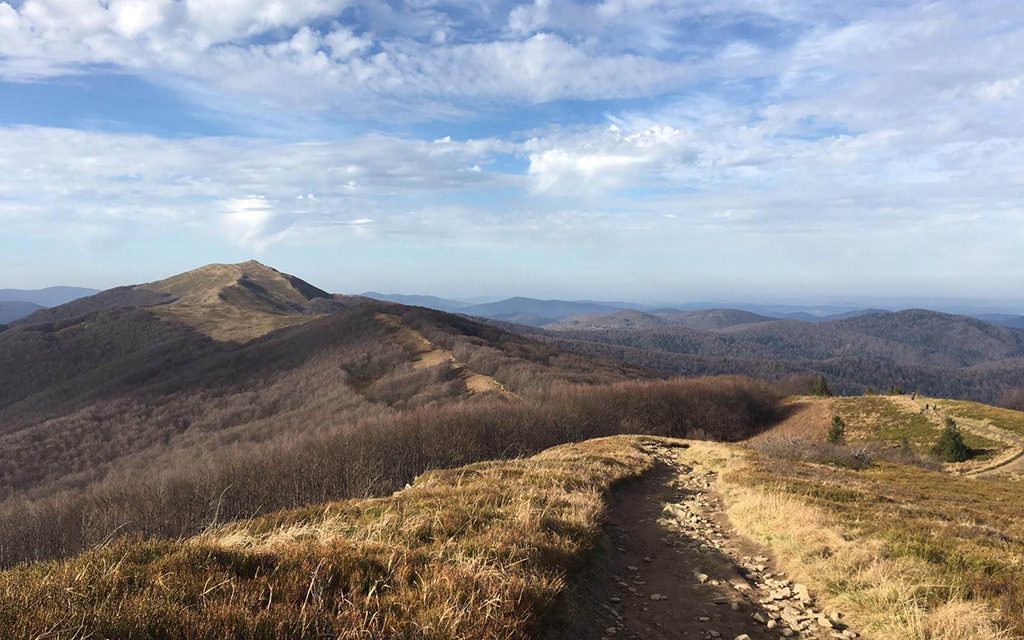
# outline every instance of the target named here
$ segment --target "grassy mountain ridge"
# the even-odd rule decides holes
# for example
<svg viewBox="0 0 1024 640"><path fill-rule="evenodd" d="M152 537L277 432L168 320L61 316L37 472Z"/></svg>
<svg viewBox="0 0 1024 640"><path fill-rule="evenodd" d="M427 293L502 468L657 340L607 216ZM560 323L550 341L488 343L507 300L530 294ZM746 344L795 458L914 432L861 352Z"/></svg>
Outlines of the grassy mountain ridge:
<svg viewBox="0 0 1024 640"><path fill-rule="evenodd" d="M119 530L177 536L196 531L216 512L233 517L303 502L381 491L440 461L450 464L508 451L537 450L533 441L549 443L617 432L627 422L604 403L576 398L574 387L591 388L628 408L630 400L606 384L657 377L639 368L571 353L463 316L358 298L324 299L321 289L300 289L289 278L260 266L243 265L236 269L217 266L151 285L125 287L45 311L48 315L0 331L0 368L21 373L0 379L0 521L0 562L62 554ZM678 396L707 394L712 404L744 396L725 381L717 388L696 383ZM434 433L436 443L447 442L445 431L463 423L470 430L458 445L436 451L416 433ZM756 383L745 381L752 397L773 397ZM308 476L306 466L315 461L332 472ZM265 332L267 318L284 318L284 326ZM762 405L741 400L735 410L742 414ZM263 334L245 340L227 339L256 328ZM683 432L716 429L694 420ZM725 413L719 414L722 426L739 424ZM635 414L660 415L650 406ZM260 483L252 474L279 480Z"/></svg>

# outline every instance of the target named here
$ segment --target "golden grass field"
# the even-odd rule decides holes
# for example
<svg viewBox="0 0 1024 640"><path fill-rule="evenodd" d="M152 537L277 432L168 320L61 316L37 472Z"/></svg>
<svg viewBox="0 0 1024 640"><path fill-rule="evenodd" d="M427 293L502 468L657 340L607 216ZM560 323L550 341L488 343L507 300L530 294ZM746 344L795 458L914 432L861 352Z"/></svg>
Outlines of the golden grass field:
<svg viewBox="0 0 1024 640"><path fill-rule="evenodd" d="M776 458L731 446L706 444L687 453L713 459L722 472L721 487L729 505L729 517L742 532L770 547L789 572L805 579L855 620L859 629L877 638L901 640L974 640L1024 637L1024 481L1006 466L1003 472L982 476L962 475L955 464L932 469L881 460L862 470ZM753 439L755 444L776 437L808 437L823 440L825 429L834 412L846 416L856 441L915 438L922 449L928 445L931 427L919 414L883 397L820 399L801 398L791 401L803 408L778 427ZM955 409L960 418L979 421L997 417L1008 428L1024 419L1024 414L965 402L939 401L941 409Z"/></svg>
<svg viewBox="0 0 1024 640"><path fill-rule="evenodd" d="M349 501L291 511L213 529L197 537L180 541L123 539L70 559L24 566L0 574L0 625L5 638L58 639L113 638L124 640L157 638L199 640L234 638L533 638L563 584L565 574L598 535L605 494L615 482L641 473L652 463L640 437L613 437L558 447L528 459L475 464L458 469L425 473L410 487L387 498Z"/></svg>
<svg viewBox="0 0 1024 640"><path fill-rule="evenodd" d="M616 436L556 447L532 457L429 472L390 497L336 502L219 526L185 540L120 539L69 559L23 565L0 574L0 628L14 640L150 639L211 640L215 638L278 639L348 638L487 639L537 638L543 630L572 574L597 540L613 486L652 468L652 447L663 439L640 436ZM1024 481L1007 475L975 477L881 460L861 470L826 464L778 459L744 445L689 441L690 447L676 450L684 465L715 470L731 523L742 534L770 550L780 568L815 591L822 606L842 611L863 637L881 640L1007 640L1024 637ZM785 422L777 429L813 431L835 404L819 404L801 418ZM887 412L880 412L889 428L901 429ZM867 414L877 408L872 400L860 408Z"/></svg>

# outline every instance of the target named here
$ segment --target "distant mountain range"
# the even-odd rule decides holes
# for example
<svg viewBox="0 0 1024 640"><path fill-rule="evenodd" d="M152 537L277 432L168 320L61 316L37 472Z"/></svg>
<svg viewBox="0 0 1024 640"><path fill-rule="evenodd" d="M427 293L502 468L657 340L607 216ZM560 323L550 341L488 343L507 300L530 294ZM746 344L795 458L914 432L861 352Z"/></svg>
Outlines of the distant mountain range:
<svg viewBox="0 0 1024 640"><path fill-rule="evenodd" d="M0 324L5 324L13 322L31 314L45 307L26 301L0 301Z"/></svg>
<svg viewBox="0 0 1024 640"><path fill-rule="evenodd" d="M99 290L88 288L61 286L47 287L49 288L27 290L23 289L0 289L0 301L6 302L11 301L18 301L29 302L44 307L49 307L64 304L73 300L98 293Z"/></svg>
<svg viewBox="0 0 1024 640"><path fill-rule="evenodd" d="M470 303L462 301L427 295L386 294L372 291L361 294L362 296L377 300L412 306L418 306L442 311L451 312L457 311L466 307L470 306Z"/></svg>
<svg viewBox="0 0 1024 640"><path fill-rule="evenodd" d="M734 325L772 320L794 320L813 323L822 323L868 315L891 313L895 311L872 307L860 308L836 305L798 306L794 305L738 304L726 307L712 303L688 303L668 307L617 301L590 301L544 300L526 297L516 297L483 303L425 295L387 294L370 291L361 295L374 299L538 327L545 327L560 330L592 326L604 328L649 326L663 324L655 318L665 319L674 324L700 329L723 329ZM967 315L996 325L1024 329L1024 315L981 313Z"/></svg>
<svg viewBox="0 0 1024 640"><path fill-rule="evenodd" d="M65 304L79 298L96 294L99 290L77 287L56 286L47 288L34 290L12 289L0 289L0 324L6 324L16 321L33 313L43 308Z"/></svg>
<svg viewBox="0 0 1024 640"><path fill-rule="evenodd" d="M778 319L717 310L693 315L681 312L672 319L664 315L631 311L566 320L543 328L520 328L522 332L547 340L553 345L585 354L613 358L629 364L685 375L734 373L774 379L811 372L826 375L840 393L859 393L869 388L886 389L892 386L946 396L995 401L1024 386L1024 330L1002 326L968 317L923 310L872 313L818 322Z"/></svg>

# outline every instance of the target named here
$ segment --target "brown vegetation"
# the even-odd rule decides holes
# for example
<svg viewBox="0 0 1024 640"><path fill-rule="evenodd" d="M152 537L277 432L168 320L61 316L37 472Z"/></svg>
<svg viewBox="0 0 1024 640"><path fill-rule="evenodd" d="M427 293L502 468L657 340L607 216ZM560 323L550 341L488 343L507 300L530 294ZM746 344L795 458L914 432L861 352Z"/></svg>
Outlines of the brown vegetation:
<svg viewBox="0 0 1024 640"><path fill-rule="evenodd" d="M770 546L787 570L829 596L829 604L847 613L854 624L877 637L899 639L991 639L1024 632L1024 537L1024 484L1003 478L975 479L900 464L880 463L862 471L792 460L782 465L776 457L762 455L740 456L722 447L714 449L728 468L722 477L733 522L743 531Z"/></svg>
<svg viewBox="0 0 1024 640"><path fill-rule="evenodd" d="M776 418L776 396L769 386L745 379L727 378L604 385L557 385L514 402L499 395L478 396L444 404L415 405L403 411L392 409L362 416L361 420L334 422L282 432L270 421L249 440L244 431L229 430L213 439L199 438L198 443L219 443L205 452L201 446L167 446L116 460L105 475L72 487L67 480L35 489L30 498L12 497L0 505L0 564L65 555L82 550L112 534L142 533L173 537L192 534L215 522L245 517L295 505L314 504L346 497L383 494L397 489L425 470L532 453L557 444L622 433L733 440L751 436Z"/></svg>
<svg viewBox="0 0 1024 640"><path fill-rule="evenodd" d="M615 482L642 473L652 462L640 438L613 438L555 448L529 459L486 463L422 475L412 486L388 498L347 501L290 511L214 529L185 541L123 539L68 560L26 566L0 574L0 624L5 638L69 640L86 637L175 640L361 638L512 639L533 637L562 587L565 573L593 543L605 505L603 496Z"/></svg>
<svg viewBox="0 0 1024 640"><path fill-rule="evenodd" d="M629 327L575 329L571 324L558 331L523 328L518 329L560 347L580 353L616 359L630 364L678 375L705 375L736 374L776 380L802 374L825 374L836 393L859 394L869 388L918 390L933 396L994 402L1009 390L1018 389L1024 372L1024 331L998 326L970 318L920 310L875 314L815 324L796 321L780 321L745 324L714 331L682 326L653 326L636 323Z"/></svg>

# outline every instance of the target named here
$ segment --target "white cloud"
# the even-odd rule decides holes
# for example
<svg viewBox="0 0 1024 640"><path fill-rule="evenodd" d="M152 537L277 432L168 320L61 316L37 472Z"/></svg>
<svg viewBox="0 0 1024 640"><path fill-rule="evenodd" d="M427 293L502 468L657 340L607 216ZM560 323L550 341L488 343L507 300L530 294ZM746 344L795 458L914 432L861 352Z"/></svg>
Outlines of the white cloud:
<svg viewBox="0 0 1024 640"><path fill-rule="evenodd" d="M629 0L495 3L367 2L360 0L152 0L26 0L16 6L0 1L0 78L44 79L107 63L224 109L269 110L283 123L364 118L376 130L393 130L409 118L450 120L417 130L423 139L377 134L304 142L242 138L166 139L28 127L0 129L0 216L15 229L155 227L222 228L236 242L247 246L348 234L363 226L377 241L530 244L555 239L606 246L640 237L646 246L683 242L689 234L722 234L753 252L756 238L772 237L761 248L814 251L812 236L845 241L866 256L884 250L960 255L957 240L970 225L995 263L1024 274L1016 231L1024 214L1024 119L1020 118L1024 56L1024 5L1008 0L938 0L873 3ZM462 118L497 132L484 139L466 141ZM518 117L525 104L554 102ZM584 109L562 99L600 100Z"/></svg>
<svg viewBox="0 0 1024 640"><path fill-rule="evenodd" d="M228 240L242 248L261 252L280 239L289 225L277 215L265 197L261 196L247 196L229 200L223 203L223 213L219 219L220 227Z"/></svg>
<svg viewBox="0 0 1024 640"><path fill-rule="evenodd" d="M538 191L574 196L587 194L600 196L615 188L648 186L675 167L694 162L697 156L687 147L687 134L675 127L655 125L624 134L619 125L613 124L602 132L592 131L562 138L530 140L525 146L534 150L530 153L528 174L534 179L534 188Z"/></svg>

